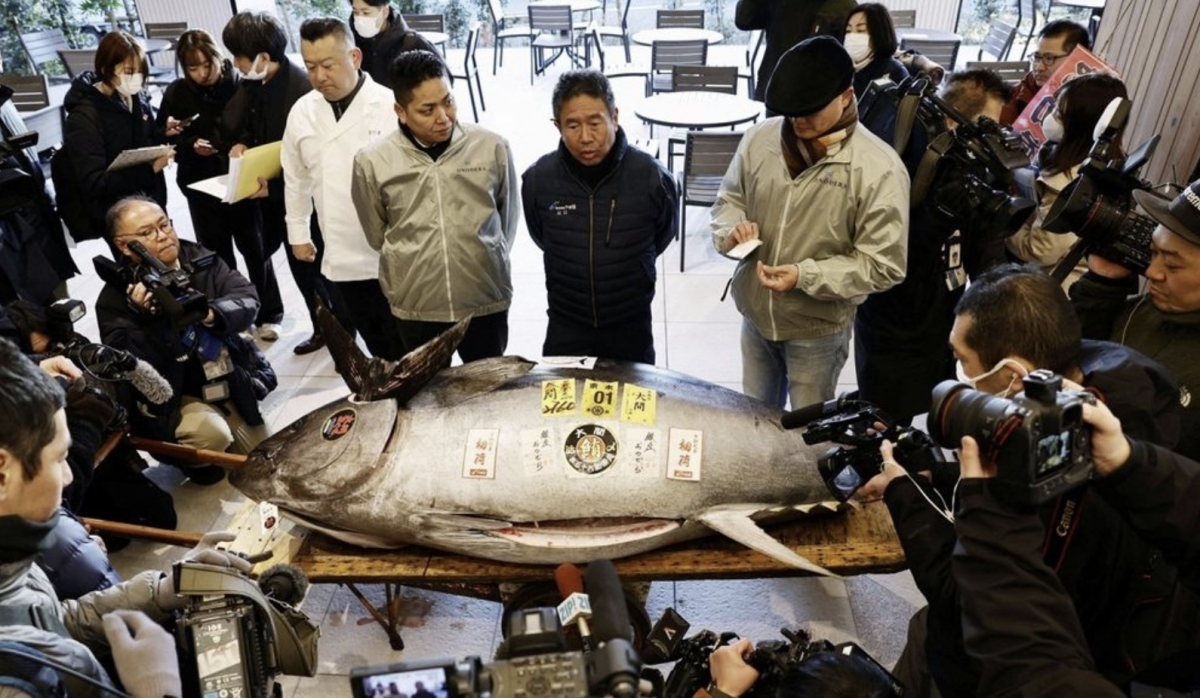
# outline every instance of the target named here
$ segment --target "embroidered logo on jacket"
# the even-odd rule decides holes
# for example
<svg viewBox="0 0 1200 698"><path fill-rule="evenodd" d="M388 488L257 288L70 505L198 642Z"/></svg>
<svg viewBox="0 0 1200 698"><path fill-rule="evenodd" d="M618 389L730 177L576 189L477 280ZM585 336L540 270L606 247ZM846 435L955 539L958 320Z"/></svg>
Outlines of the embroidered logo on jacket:
<svg viewBox="0 0 1200 698"><path fill-rule="evenodd" d="M548 205L548 211L558 216L566 216L578 210L576 204L562 204L556 201Z"/></svg>

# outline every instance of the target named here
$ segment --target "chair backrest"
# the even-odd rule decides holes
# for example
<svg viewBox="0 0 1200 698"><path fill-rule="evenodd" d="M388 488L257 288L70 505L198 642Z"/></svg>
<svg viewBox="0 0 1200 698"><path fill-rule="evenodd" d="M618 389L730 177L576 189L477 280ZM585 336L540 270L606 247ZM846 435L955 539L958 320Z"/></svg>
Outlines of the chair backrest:
<svg viewBox="0 0 1200 698"><path fill-rule="evenodd" d="M747 62L747 66L753 69L757 60L764 42L764 31L756 29L749 32L746 55Z"/></svg>
<svg viewBox="0 0 1200 698"><path fill-rule="evenodd" d="M696 177L723 177L734 157L743 134L735 132L707 131L687 131L683 174L685 178Z"/></svg>
<svg viewBox="0 0 1200 698"><path fill-rule="evenodd" d="M488 5L494 27L498 29L503 22L505 18L503 7L501 0L488 0Z"/></svg>
<svg viewBox="0 0 1200 698"><path fill-rule="evenodd" d="M469 77L477 70L476 51L480 30L480 22L477 20L470 25L464 55L464 76Z"/></svg>
<svg viewBox="0 0 1200 698"><path fill-rule="evenodd" d="M598 25L592 24L587 31L587 34L590 39L591 43L596 49L598 57L599 69L602 74L605 70L605 50L603 46L602 38L598 29Z"/></svg>
<svg viewBox="0 0 1200 698"><path fill-rule="evenodd" d="M692 66L705 65L707 61L708 41L702 40L674 41L657 41L652 44L652 50L651 71L668 71L677 65L688 65Z"/></svg>
<svg viewBox="0 0 1200 698"><path fill-rule="evenodd" d="M627 31L628 31L628 17L632 4L633 4L631 0L626 0L624 9L621 16L621 27Z"/></svg>
<svg viewBox="0 0 1200 698"><path fill-rule="evenodd" d="M657 28L688 28L705 29L705 10L663 10L659 9L657 13Z"/></svg>
<svg viewBox="0 0 1200 698"><path fill-rule="evenodd" d="M47 107L50 103L47 77L43 75L21 76L10 74L0 74L0 84L6 85L13 90L11 101L19 112L31 112Z"/></svg>
<svg viewBox="0 0 1200 698"><path fill-rule="evenodd" d="M404 20L411 30L419 32L435 32L444 33L444 16L440 14L401 14Z"/></svg>
<svg viewBox="0 0 1200 698"><path fill-rule="evenodd" d="M985 69L995 71L1007 83L1011 85L1018 83L1023 80L1029 69L1029 64L1024 61L977 61L966 63L966 70Z"/></svg>
<svg viewBox="0 0 1200 698"><path fill-rule="evenodd" d="M67 49L72 48L60 28L19 34L20 41L28 59L35 71L40 70L40 66L59 57L57 52L61 49Z"/></svg>
<svg viewBox="0 0 1200 698"><path fill-rule="evenodd" d="M917 51L931 60L945 68L947 73L953 71L958 51L961 41L928 40L904 39L903 48Z"/></svg>
<svg viewBox="0 0 1200 698"><path fill-rule="evenodd" d="M1017 0L1018 22L1019 23L1026 19L1031 19L1036 26L1036 0Z"/></svg>
<svg viewBox="0 0 1200 698"><path fill-rule="evenodd" d="M1012 45L1017 30L1015 25L996 19L992 24L980 48L979 57L982 61L983 53L987 53L999 61L1005 60Z"/></svg>
<svg viewBox="0 0 1200 698"><path fill-rule="evenodd" d="M189 24L186 20L181 22L145 23L144 26L146 38L151 39L169 40L174 48L177 44L179 36L189 30Z"/></svg>
<svg viewBox="0 0 1200 698"><path fill-rule="evenodd" d="M59 49L57 53L65 67L69 77L74 78L80 74L95 68L95 61L96 49Z"/></svg>
<svg viewBox="0 0 1200 698"><path fill-rule="evenodd" d="M528 6L529 22L531 30L535 32L543 31L548 32L572 32L574 27L570 5Z"/></svg>
<svg viewBox="0 0 1200 698"><path fill-rule="evenodd" d="M890 14L893 22L893 26L899 28L911 28L916 27L916 9L908 9L906 10L890 10Z"/></svg>
<svg viewBox="0 0 1200 698"><path fill-rule="evenodd" d="M738 68L733 66L679 65L672 65L672 91L704 91L737 94Z"/></svg>

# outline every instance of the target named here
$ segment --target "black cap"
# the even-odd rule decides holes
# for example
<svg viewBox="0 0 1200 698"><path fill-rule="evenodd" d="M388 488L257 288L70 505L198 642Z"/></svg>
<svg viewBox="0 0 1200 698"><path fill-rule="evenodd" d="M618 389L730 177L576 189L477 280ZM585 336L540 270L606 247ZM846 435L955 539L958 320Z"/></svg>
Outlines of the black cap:
<svg viewBox="0 0 1200 698"><path fill-rule="evenodd" d="M765 104L772 111L785 116L806 116L821 110L851 86L854 74L853 62L841 43L831 36L819 35L805 40L795 45L781 56L769 80L765 93Z"/></svg>
<svg viewBox="0 0 1200 698"><path fill-rule="evenodd" d="M1190 185L1171 201L1151 191L1134 191L1134 197L1138 204L1156 221L1193 244L1200 246L1200 179Z"/></svg>

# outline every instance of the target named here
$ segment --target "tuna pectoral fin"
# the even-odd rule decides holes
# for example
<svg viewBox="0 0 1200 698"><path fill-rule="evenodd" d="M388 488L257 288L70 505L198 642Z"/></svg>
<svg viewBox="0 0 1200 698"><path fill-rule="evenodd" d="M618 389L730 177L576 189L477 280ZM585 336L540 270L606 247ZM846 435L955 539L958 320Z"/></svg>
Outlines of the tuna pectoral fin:
<svg viewBox="0 0 1200 698"><path fill-rule="evenodd" d="M781 543L766 532L750 517L765 507L753 506L713 507L696 518L710 528L750 548L786 564L820 575L836 577L833 573L813 563Z"/></svg>
<svg viewBox="0 0 1200 698"><path fill-rule="evenodd" d="M403 405L421 389L436 373L449 365L450 359L465 333L470 319L464 319L448 330L396 361L367 357L327 308L319 302L316 313L318 322L338 372L358 399L365 401L393 398Z"/></svg>

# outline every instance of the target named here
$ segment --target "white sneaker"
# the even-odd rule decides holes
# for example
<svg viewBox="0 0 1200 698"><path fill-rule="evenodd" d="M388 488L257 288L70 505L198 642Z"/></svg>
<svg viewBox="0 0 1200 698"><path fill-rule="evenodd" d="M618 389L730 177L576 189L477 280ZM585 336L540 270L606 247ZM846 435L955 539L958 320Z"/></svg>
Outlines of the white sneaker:
<svg viewBox="0 0 1200 698"><path fill-rule="evenodd" d="M278 340L282 329L280 324L276 323L263 323L258 329L258 338L262 340L272 342Z"/></svg>

